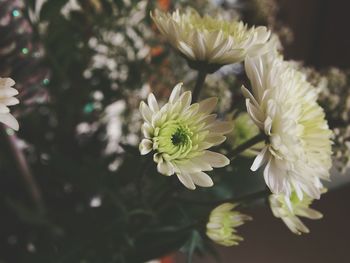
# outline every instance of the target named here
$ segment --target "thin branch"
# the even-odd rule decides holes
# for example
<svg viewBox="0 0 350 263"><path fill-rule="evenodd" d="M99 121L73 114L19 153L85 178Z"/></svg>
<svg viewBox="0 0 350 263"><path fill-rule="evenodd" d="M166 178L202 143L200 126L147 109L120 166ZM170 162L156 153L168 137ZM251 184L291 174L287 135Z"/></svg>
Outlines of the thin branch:
<svg viewBox="0 0 350 263"><path fill-rule="evenodd" d="M193 103L197 102L200 94L201 90L203 87L207 74L207 73L205 68L201 69L198 72L196 83L192 93L192 103Z"/></svg>
<svg viewBox="0 0 350 263"><path fill-rule="evenodd" d="M247 141L237 147L231 151L227 154L227 157L232 160L238 155L246 150L250 148L256 144L265 140L266 139L266 135L262 133L259 133L259 134L253 137Z"/></svg>

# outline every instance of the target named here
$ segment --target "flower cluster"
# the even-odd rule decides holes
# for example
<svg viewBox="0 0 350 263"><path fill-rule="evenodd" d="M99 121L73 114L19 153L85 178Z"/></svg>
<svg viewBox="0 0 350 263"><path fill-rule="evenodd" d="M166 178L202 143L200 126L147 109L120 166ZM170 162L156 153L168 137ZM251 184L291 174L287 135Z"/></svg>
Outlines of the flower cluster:
<svg viewBox="0 0 350 263"><path fill-rule="evenodd" d="M160 31L169 41L187 60L190 66L202 73L211 73L224 65L244 61L245 70L252 87L251 91L243 86L242 90L246 103L247 113L234 113L238 117L228 122L216 121L216 114L211 114L217 103L217 98L210 98L198 103L191 104L192 97L189 91L182 93L180 83L173 89L168 102L160 108L154 94L148 95L148 104L141 102L140 111L145 122L142 127L144 137L139 146L141 154L145 155L153 151L158 172L167 176L176 174L181 183L191 190L197 186L208 187L213 185L213 180L204 172L228 165L230 161L222 154L209 151L210 147L219 145L226 139L225 135L231 131L234 123L234 129L229 138L235 148L232 155L243 154L247 157L256 156L251 168L254 172L262 166L265 181L272 193L269 199L272 211L275 216L282 219L292 232L298 234L309 232L308 228L300 221L299 216L317 220L323 215L309 207L313 200L319 198L324 191L322 180L329 180L329 170L331 166L332 142L333 133L328 126L323 108L317 102L319 89L315 88L307 79L307 74L301 71L291 62L284 61L278 50L278 42L265 27L248 27L240 21L226 21L208 16L201 16L193 9L181 14L178 9L170 15L156 10L150 15ZM236 234L236 228L251 218L233 210L237 204L225 203L211 211L206 230L207 236L215 242L225 246L237 245L242 238ZM200 74L195 87L196 93L205 79Z"/></svg>
<svg viewBox="0 0 350 263"><path fill-rule="evenodd" d="M154 160L157 164L158 173L169 176L175 173L180 181L189 189L196 189L195 184L204 187L208 187L213 185L213 181L205 172L217 167L223 167L229 164L230 161L222 154L210 151L207 149L213 146L221 144L226 138L224 135L232 130L230 123L223 121L218 121L215 114L210 114L214 109L217 102L217 98L210 98L197 103L191 104L192 97L189 91L181 93L182 83L176 85L171 94L168 102L164 106L160 108L155 97L152 93L148 96L148 105L142 101L140 105L140 111L145 122L142 126L142 131L145 138L140 142L140 152L144 155L154 150Z"/></svg>
<svg viewBox="0 0 350 263"><path fill-rule="evenodd" d="M236 227L241 226L245 221L253 219L249 216L245 215L233 210L237 205L237 204L228 203L224 203L212 210L210 214L206 232L207 236L215 242L221 245L225 246L229 246L238 245L239 242L243 240L243 238L236 234Z"/></svg>
<svg viewBox="0 0 350 263"><path fill-rule="evenodd" d="M19 103L18 99L14 98L14 96L18 94L18 91L12 87L15 83L14 79L8 78L0 78L0 122L4 123L5 124L11 128L15 130L19 130L19 125L17 121L10 112L9 108L6 106L10 106L15 105Z"/></svg>

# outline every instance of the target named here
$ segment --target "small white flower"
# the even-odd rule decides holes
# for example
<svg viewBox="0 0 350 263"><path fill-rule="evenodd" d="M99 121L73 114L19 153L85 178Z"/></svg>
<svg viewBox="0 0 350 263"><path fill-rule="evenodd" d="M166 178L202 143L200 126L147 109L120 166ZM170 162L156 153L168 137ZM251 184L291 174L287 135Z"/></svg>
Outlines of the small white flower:
<svg viewBox="0 0 350 263"><path fill-rule="evenodd" d="M242 86L242 90L246 98L247 110L252 119L262 132L266 134L266 145L256 158L251 168L254 171L265 164L264 177L266 183L274 194L283 194L289 196L294 189L301 201L304 193L313 198L318 199L322 188L321 179L329 180L329 170L331 166L331 139L332 133L328 127L324 112L317 102L317 91L306 79L305 75L297 71L280 57L273 54L267 54L261 57L245 59L245 67L252 86L252 93Z"/></svg>
<svg viewBox="0 0 350 263"><path fill-rule="evenodd" d="M253 219L249 216L245 215L233 210L238 204L224 203L212 210L210 214L209 220L206 227L207 228L206 232L207 236L211 239L216 243L225 246L229 246L238 245L243 239L242 237L236 234L236 227L241 226L245 221Z"/></svg>
<svg viewBox="0 0 350 263"><path fill-rule="evenodd" d="M18 99L14 98L14 96L18 94L18 91L12 87L15 83L15 81L10 78L0 78L0 122L4 123L5 124L11 128L15 130L19 130L19 125L17 121L12 115L10 112L9 108L6 106L10 106L15 105L19 103Z"/></svg>
<svg viewBox="0 0 350 263"><path fill-rule="evenodd" d="M299 235L303 233L309 233L309 229L302 223L298 216L307 218L312 219L320 219L324 216L321 213L313 209L309 208L313 200L313 199L308 196L304 196L303 200L300 200L294 192L290 197L283 195L278 195L274 194L270 195L269 200L271 209L275 217L281 218L288 228L294 233Z"/></svg>
<svg viewBox="0 0 350 263"><path fill-rule="evenodd" d="M223 65L235 63L243 61L246 55L253 56L263 54L270 50L275 44L275 39L269 41L271 33L266 27L262 26L249 28L242 21L227 21L206 15L202 17L193 9L189 9L186 13L181 13L177 10L171 14L155 10L151 15L160 32L166 37L171 45L182 53L190 62L190 66L195 67L194 61L206 64L214 65L214 70Z"/></svg>
<svg viewBox="0 0 350 263"><path fill-rule="evenodd" d="M141 154L145 155L153 150L155 152L154 156L154 160L157 164L158 173L169 176L175 173L180 181L189 189L196 189L195 184L204 187L209 187L213 185L213 181L204 171L210 171L217 167L223 167L229 164L229 159L222 154L206 150L210 147L221 144L226 138L223 134L230 132L232 128L229 122L218 121L215 114L210 114L214 109L217 103L217 98L209 98L199 103L195 103L191 105L191 92L188 91L181 94L182 83L176 85L171 94L168 102L164 106L160 108L155 97L152 93L148 96L148 105L142 101L139 108L145 122L142 126L142 131L145 138L141 142L139 146Z"/></svg>

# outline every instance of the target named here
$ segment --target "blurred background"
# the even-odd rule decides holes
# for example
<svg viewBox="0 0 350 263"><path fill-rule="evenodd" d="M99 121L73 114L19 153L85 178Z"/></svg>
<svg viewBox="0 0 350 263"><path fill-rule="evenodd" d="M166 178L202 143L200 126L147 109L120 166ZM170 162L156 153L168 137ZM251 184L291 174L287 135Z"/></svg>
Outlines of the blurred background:
<svg viewBox="0 0 350 263"><path fill-rule="evenodd" d="M159 204L153 194L164 183L161 177L151 184L142 185L150 195L145 195L140 203L139 190L132 185L143 161L138 156L140 118L137 105L151 90L160 98L167 98L174 84L182 80L192 88L196 76L158 33L149 16L149 11L158 8L166 11L189 6L196 8L200 13L220 14L227 18L239 17L250 25L266 25L280 37L286 59L295 60L296 66L306 72L311 82L320 89L320 102L325 109L330 126L335 132L333 179L328 193L315 203L315 208L325 215L320 221L305 221L311 230L310 235L294 236L279 219L274 218L269 208L261 203L244 208L255 219L238 230L245 240L239 246L231 248L214 247L214 256L195 257L194 262L216 262L215 257L220 257L222 262L291 262L308 263L349 262L347 249L350 239L350 207L346 201L350 199L350 39L348 35L350 2L346 0L212 0L205 1L163 0L144 1L124 0L0 0L0 76L15 78L21 104L12 109L20 124L20 131L16 133L1 126L0 151L0 263L35 262L140 262L170 252L160 249L162 243L169 244L162 237L143 237L139 239L135 234L143 221L151 221L149 203ZM231 114L234 105L244 105L239 86L246 81L241 65L231 65L208 77L204 96L219 95L219 109L222 114ZM232 184L240 185L233 193L238 195L249 187L259 189L263 184L262 180L234 178ZM187 262L184 253L188 248L182 247L181 252L173 254L172 262ZM177 215L164 219L172 206L159 217L170 223L178 221ZM146 245L156 238L160 240L152 249ZM222 195L228 191L223 184L217 183ZM232 148L238 139L233 136L228 142ZM185 207L178 210L186 214Z"/></svg>

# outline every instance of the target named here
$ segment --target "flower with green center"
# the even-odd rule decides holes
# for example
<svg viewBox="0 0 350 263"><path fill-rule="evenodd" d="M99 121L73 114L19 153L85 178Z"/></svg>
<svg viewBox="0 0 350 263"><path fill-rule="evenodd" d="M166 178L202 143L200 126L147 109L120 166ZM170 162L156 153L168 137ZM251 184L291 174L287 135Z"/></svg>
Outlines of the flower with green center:
<svg viewBox="0 0 350 263"><path fill-rule="evenodd" d="M261 57L245 59L245 68L252 85L252 93L243 87L242 90L246 98L246 104L248 113L261 132L267 136L265 146L257 156L251 168L254 171L265 164L264 177L266 183L274 194L281 194L289 196L294 190L301 201L304 193L317 200L320 196L322 185L321 179L329 180L329 170L332 164L331 159L332 133L327 124L324 111L317 103L318 94L316 89L306 80L306 76L298 71L281 57L275 54L267 54Z"/></svg>
<svg viewBox="0 0 350 263"><path fill-rule="evenodd" d="M206 227L206 233L208 237L216 243L225 246L230 246L237 245L244 239L236 234L236 227L241 226L245 221L253 219L249 216L245 215L233 210L238 204L224 203L212 210L209 217L209 220Z"/></svg>
<svg viewBox="0 0 350 263"><path fill-rule="evenodd" d="M182 53L187 59L192 68L199 69L205 65L209 73L215 71L220 67L226 64L237 63L243 61L246 55L253 56L264 54L277 44L275 37L270 39L271 32L266 27L262 26L249 28L242 21L227 21L206 15L202 17L193 9L189 9L184 13L180 13L178 9L172 13L166 13L156 10L150 15L157 26L159 30L168 40L171 45Z"/></svg>
<svg viewBox="0 0 350 263"><path fill-rule="evenodd" d="M217 98L209 98L198 103L191 104L192 95L189 91L181 93L182 83L176 85L171 94L168 102L164 106L160 108L152 92L148 97L148 105L142 101L140 105L140 111L145 122L142 126L142 131L145 138L141 142L139 146L142 156L154 150L154 160L157 164L157 169L161 174L170 176L176 174L182 184L191 189L196 189L195 185L205 187L209 187L213 185L213 180L204 172L214 170L212 168L223 167L229 164L229 159L221 154L207 150L213 146L221 144L226 138L224 135L232 130L231 124L228 122L216 120L216 115L211 113L214 109L217 103Z"/></svg>
<svg viewBox="0 0 350 263"><path fill-rule="evenodd" d="M4 123L5 124L11 128L15 130L19 130L19 125L17 121L10 112L9 108L6 106L10 106L15 105L19 103L18 99L14 98L14 96L18 94L18 91L12 87L15 83L15 81L10 78L0 78L0 122Z"/></svg>
<svg viewBox="0 0 350 263"><path fill-rule="evenodd" d="M281 218L288 228L294 233L299 235L303 233L309 233L309 229L302 223L298 216L305 217L311 219L320 219L324 216L321 213L308 207L313 203L313 199L308 196L304 196L303 200L300 200L294 191L290 197L283 195L278 195L274 194L270 195L269 200L271 209L275 217Z"/></svg>

